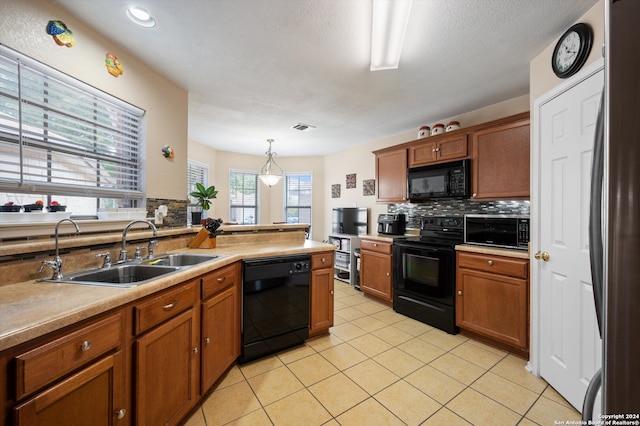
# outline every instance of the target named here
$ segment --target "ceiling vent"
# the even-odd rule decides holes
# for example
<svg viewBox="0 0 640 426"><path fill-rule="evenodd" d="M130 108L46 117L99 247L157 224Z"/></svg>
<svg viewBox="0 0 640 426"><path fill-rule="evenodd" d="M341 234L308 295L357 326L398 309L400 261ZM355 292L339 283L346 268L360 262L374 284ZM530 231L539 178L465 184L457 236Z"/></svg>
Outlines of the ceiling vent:
<svg viewBox="0 0 640 426"><path fill-rule="evenodd" d="M290 128L296 130L301 131L308 131L312 130L316 128L315 126L299 123L295 125Z"/></svg>

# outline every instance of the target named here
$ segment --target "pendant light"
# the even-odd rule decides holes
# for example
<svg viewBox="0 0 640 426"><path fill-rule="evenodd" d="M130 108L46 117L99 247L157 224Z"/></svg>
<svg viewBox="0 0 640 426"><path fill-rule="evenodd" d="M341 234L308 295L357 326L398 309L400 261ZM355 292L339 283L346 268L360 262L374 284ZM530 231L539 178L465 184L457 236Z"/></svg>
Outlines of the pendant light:
<svg viewBox="0 0 640 426"><path fill-rule="evenodd" d="M275 162L273 157L277 154L271 150L271 144L275 141L272 139L266 139L269 144L269 150L265 153L268 157L266 164L262 168L259 176L262 181L270 187L278 183L283 176L283 171Z"/></svg>

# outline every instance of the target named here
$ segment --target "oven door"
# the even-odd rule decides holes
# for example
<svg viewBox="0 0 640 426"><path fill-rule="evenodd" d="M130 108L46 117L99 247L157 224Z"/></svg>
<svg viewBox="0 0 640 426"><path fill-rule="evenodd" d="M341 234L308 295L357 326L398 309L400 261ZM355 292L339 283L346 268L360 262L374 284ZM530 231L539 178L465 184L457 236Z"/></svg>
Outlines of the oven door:
<svg viewBox="0 0 640 426"><path fill-rule="evenodd" d="M420 299L432 300L449 305L453 305L454 301L455 269L455 256L453 247L426 246L420 243L398 242L393 245L393 272L394 290L399 290Z"/></svg>

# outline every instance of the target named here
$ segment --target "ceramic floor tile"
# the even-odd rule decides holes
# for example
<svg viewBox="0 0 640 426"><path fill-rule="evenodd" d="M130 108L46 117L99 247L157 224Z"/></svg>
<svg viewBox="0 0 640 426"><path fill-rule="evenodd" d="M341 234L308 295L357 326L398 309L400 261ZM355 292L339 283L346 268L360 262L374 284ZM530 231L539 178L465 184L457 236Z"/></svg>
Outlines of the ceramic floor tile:
<svg viewBox="0 0 640 426"><path fill-rule="evenodd" d="M393 311L392 309L387 309L376 313L370 316L385 323L388 325L392 325L406 319L406 317Z"/></svg>
<svg viewBox="0 0 640 426"><path fill-rule="evenodd" d="M434 329L426 333L421 334L418 338L427 342L446 351L449 351L462 344L468 339L460 335L452 335L442 331L438 329Z"/></svg>
<svg viewBox="0 0 640 426"><path fill-rule="evenodd" d="M315 337L306 341L305 343L312 348L318 352L319 352L328 348L342 344L344 341L333 334L329 334L331 333L321 336Z"/></svg>
<svg viewBox="0 0 640 426"><path fill-rule="evenodd" d="M232 366L218 381L218 382L213 390L218 390L243 381L246 380L240 369L237 365Z"/></svg>
<svg viewBox="0 0 640 426"><path fill-rule="evenodd" d="M529 389L539 394L543 392L547 385L543 379L539 378L528 372L525 368L527 361L516 356L510 354L503 359L490 370L490 371L516 383Z"/></svg>
<svg viewBox="0 0 640 426"><path fill-rule="evenodd" d="M309 390L334 417L341 414L368 398L369 394L363 390L344 374L339 373L309 387Z"/></svg>
<svg viewBox="0 0 640 426"><path fill-rule="evenodd" d="M345 324L336 325L330 329L330 333L335 335L344 341L348 341L355 338L366 334L366 331L352 324L348 323L343 323Z"/></svg>
<svg viewBox="0 0 640 426"><path fill-rule="evenodd" d="M241 382L213 392L202 404L202 409L208 426L209 425L221 425L229 422L261 408L260 402L259 402L251 388L245 380Z"/></svg>
<svg viewBox="0 0 640 426"><path fill-rule="evenodd" d="M344 371L345 374L359 386L372 395L373 395L386 387L399 380L399 377L379 364L372 360L369 359Z"/></svg>
<svg viewBox="0 0 640 426"><path fill-rule="evenodd" d="M366 316L352 321L350 323L359 327L368 332L372 332L378 330L382 328L387 327L387 324L370 316Z"/></svg>
<svg viewBox="0 0 640 426"><path fill-rule="evenodd" d="M364 354L369 357L373 357L393 347L387 343L383 340L371 334L366 334L356 338L349 341L349 344Z"/></svg>
<svg viewBox="0 0 640 426"><path fill-rule="evenodd" d="M447 408L466 420L475 425L492 425L501 426L516 425L521 419L520 415L472 389L468 388L447 404Z"/></svg>
<svg viewBox="0 0 640 426"><path fill-rule="evenodd" d="M469 385L487 371L463 359L449 353L448 353L430 363L431 366L450 376L463 384Z"/></svg>
<svg viewBox="0 0 640 426"><path fill-rule="evenodd" d="M347 304L352 307L356 307L360 304L365 303L368 301L361 293L357 293L340 299L341 302Z"/></svg>
<svg viewBox="0 0 640 426"><path fill-rule="evenodd" d="M245 415L238 419L226 424L225 426L272 426L273 424L264 409L260 409Z"/></svg>
<svg viewBox="0 0 640 426"><path fill-rule="evenodd" d="M276 355L272 355L264 358L253 361L246 364L240 365L240 370L244 376L247 379L258 375L270 370L281 367L284 365L280 359Z"/></svg>
<svg viewBox="0 0 640 426"><path fill-rule="evenodd" d="M199 408L184 424L183 426L207 426L206 420L205 419L204 414L201 408Z"/></svg>
<svg viewBox="0 0 640 426"><path fill-rule="evenodd" d="M486 344L472 339L468 339L467 342L468 343L493 353L502 357L507 356L508 352Z"/></svg>
<svg viewBox="0 0 640 426"><path fill-rule="evenodd" d="M283 366L248 379L249 384L262 405L267 405L298 391L304 387L302 384L289 369Z"/></svg>
<svg viewBox="0 0 640 426"><path fill-rule="evenodd" d="M422 392L406 382L401 380L384 389L375 395L375 399L404 422L408 425L419 425L429 417L441 408L440 404L426 395Z"/></svg>
<svg viewBox="0 0 640 426"><path fill-rule="evenodd" d="M288 367L305 386L309 386L337 373L338 373L338 369L328 361L320 355L316 353L316 354L309 356L288 364Z"/></svg>
<svg viewBox="0 0 640 426"><path fill-rule="evenodd" d="M296 361L305 357L313 355L317 353L310 345L304 344L279 352L277 356L283 364L287 364Z"/></svg>
<svg viewBox="0 0 640 426"><path fill-rule="evenodd" d="M381 303L380 303L372 301L370 301L360 304L357 305L357 309L369 315L386 310L389 308Z"/></svg>
<svg viewBox="0 0 640 426"><path fill-rule="evenodd" d="M575 409L564 406L545 397L540 397L526 414L526 418L536 423L543 425L547 425L560 424L556 422L571 420L580 421L582 416Z"/></svg>
<svg viewBox="0 0 640 426"><path fill-rule="evenodd" d="M374 360L395 374L400 377L404 377L412 373L426 364L401 350L396 348L392 348L374 357Z"/></svg>
<svg viewBox="0 0 640 426"><path fill-rule="evenodd" d="M526 388L516 384L493 373L489 372L481 377L470 386L472 388L518 413L524 415L540 395Z"/></svg>
<svg viewBox="0 0 640 426"><path fill-rule="evenodd" d="M384 325L386 326L371 333L380 338L390 344L396 346L401 344L414 338L409 334L399 329L392 325Z"/></svg>
<svg viewBox="0 0 640 426"><path fill-rule="evenodd" d="M418 336L435 329L431 326L418 321L411 318L407 318L394 324L393 327L394 327L414 337Z"/></svg>
<svg viewBox="0 0 640 426"><path fill-rule="evenodd" d="M446 353L445 351L422 340L418 339L412 339L398 346L398 348L406 352L410 355L425 363L429 363Z"/></svg>
<svg viewBox="0 0 640 426"><path fill-rule="evenodd" d="M489 369L498 363L506 354L502 356L478 346L474 345L467 341L451 350L451 353L472 363L484 369Z"/></svg>
<svg viewBox="0 0 640 426"><path fill-rule="evenodd" d="M275 426L297 426L301 425L312 426L319 426L330 420L332 416L311 394L307 389L303 389L297 392L266 406L265 409L269 417Z"/></svg>
<svg viewBox="0 0 640 426"><path fill-rule="evenodd" d="M320 354L337 368L342 371L355 365L367 359L367 356L363 354L347 343L342 344L323 350Z"/></svg>
<svg viewBox="0 0 640 426"><path fill-rule="evenodd" d="M552 400L553 401L565 406L569 408L573 408L573 406L557 392L554 388L549 385L544 391L542 394L542 396Z"/></svg>
<svg viewBox="0 0 640 426"><path fill-rule="evenodd" d="M370 398L336 418L341 426L361 426L365 425L370 426L385 426L404 425L404 423L382 405L372 398Z"/></svg>
<svg viewBox="0 0 640 426"><path fill-rule="evenodd" d="M349 307L349 305L342 302L338 299L334 299L334 312L339 310L344 309Z"/></svg>
<svg viewBox="0 0 640 426"><path fill-rule="evenodd" d="M369 315L361 311L356 307L349 307L339 310L334 310L334 314L348 321L352 321L366 316Z"/></svg>
<svg viewBox="0 0 640 426"><path fill-rule="evenodd" d="M349 324L350 322L336 314L334 314L334 318L333 325L336 326L344 324Z"/></svg>
<svg viewBox="0 0 640 426"><path fill-rule="evenodd" d="M403 379L441 404L446 404L458 394L465 389L465 385L457 381L449 376L430 366L426 365Z"/></svg>
<svg viewBox="0 0 640 426"><path fill-rule="evenodd" d="M470 426L471 424L445 407L437 412L421 425L424 426L444 426L442 425L451 426Z"/></svg>

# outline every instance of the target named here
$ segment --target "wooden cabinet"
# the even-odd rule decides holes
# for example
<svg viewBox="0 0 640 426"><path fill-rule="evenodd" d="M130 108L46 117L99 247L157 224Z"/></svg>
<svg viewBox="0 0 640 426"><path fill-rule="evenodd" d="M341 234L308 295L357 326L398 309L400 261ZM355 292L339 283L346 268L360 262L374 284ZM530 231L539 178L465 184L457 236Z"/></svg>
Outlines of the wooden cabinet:
<svg viewBox="0 0 640 426"><path fill-rule="evenodd" d="M374 152L375 156L376 180L376 198L378 202L403 202L407 200L407 185L406 181L407 157L407 148L378 151Z"/></svg>
<svg viewBox="0 0 640 426"><path fill-rule="evenodd" d="M199 330L195 306L198 280L193 280L134 304L134 319L136 324L145 324L145 333L137 337L134 343L134 362L135 382L134 395L136 411L135 422L140 425L155 425L178 424L198 400L199 368Z"/></svg>
<svg viewBox="0 0 640 426"><path fill-rule="evenodd" d="M529 344L528 328L529 322L529 284L528 277L529 261L524 259L484 254L457 252L456 307L456 323L460 328L468 330L515 349L517 353L528 354Z"/></svg>
<svg viewBox="0 0 640 426"><path fill-rule="evenodd" d="M472 199L528 199L530 195L530 136L529 117L527 112L514 117L513 121L503 123L474 132L473 136Z"/></svg>
<svg viewBox="0 0 640 426"><path fill-rule="evenodd" d="M66 424L80 424L111 425L126 417L127 412L123 358L121 347L123 342L123 328L122 313L119 312L62 335L49 343L43 344L19 354L14 358L16 377L15 387L17 404L14 408L15 425L60 424L60 419L64 419Z"/></svg>
<svg viewBox="0 0 640 426"><path fill-rule="evenodd" d="M334 304L334 252L324 252L314 254L311 256L310 311L310 320L309 335L312 336L325 333L333 326Z"/></svg>
<svg viewBox="0 0 640 426"><path fill-rule="evenodd" d="M201 327L201 394L205 393L235 361L240 354L240 283L239 262L204 275L201 279L202 290Z"/></svg>
<svg viewBox="0 0 640 426"><path fill-rule="evenodd" d="M422 140L418 143L409 147L408 152L408 167L416 167L442 161L448 161L468 157L468 142L466 133L454 135L448 135L429 137Z"/></svg>
<svg viewBox="0 0 640 426"><path fill-rule="evenodd" d="M374 296L391 303L392 299L392 244L388 242L384 242L376 240L371 240L361 239L360 289L365 293Z"/></svg>

